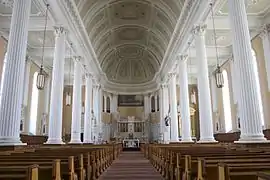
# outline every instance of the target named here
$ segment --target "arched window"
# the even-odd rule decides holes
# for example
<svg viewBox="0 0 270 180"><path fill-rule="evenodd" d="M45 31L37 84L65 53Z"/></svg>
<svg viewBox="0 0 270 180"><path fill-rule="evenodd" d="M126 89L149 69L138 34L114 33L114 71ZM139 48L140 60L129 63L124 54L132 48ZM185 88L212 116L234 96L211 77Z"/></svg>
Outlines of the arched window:
<svg viewBox="0 0 270 180"><path fill-rule="evenodd" d="M35 72L33 77L32 90L31 101L30 118L30 133L34 135L36 134L37 115L38 106L39 92L36 86L36 84L38 72Z"/></svg>
<svg viewBox="0 0 270 180"><path fill-rule="evenodd" d="M261 91L259 79L258 68L257 63L257 59L255 51L252 48L252 52L254 63L253 62L255 73L255 78L257 89L258 89L257 94L259 102L259 109L261 117L259 118L261 118L262 126L264 126L264 119L263 108L262 104Z"/></svg>
<svg viewBox="0 0 270 180"><path fill-rule="evenodd" d="M232 126L231 111L230 95L229 88L228 75L226 70L223 70L222 75L223 73L224 81L224 87L222 89L223 106L224 111L225 127L225 131L226 133L232 130Z"/></svg>

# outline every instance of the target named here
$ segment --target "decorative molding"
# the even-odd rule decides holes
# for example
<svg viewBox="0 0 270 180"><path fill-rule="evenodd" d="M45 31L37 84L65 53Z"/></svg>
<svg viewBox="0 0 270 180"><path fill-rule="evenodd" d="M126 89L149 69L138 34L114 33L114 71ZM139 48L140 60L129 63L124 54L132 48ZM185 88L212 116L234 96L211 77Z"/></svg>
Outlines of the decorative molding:
<svg viewBox="0 0 270 180"><path fill-rule="evenodd" d="M198 25L194 27L193 31L194 35L203 36L204 36L207 28L207 25L205 24L201 25Z"/></svg>
<svg viewBox="0 0 270 180"><path fill-rule="evenodd" d="M13 2L15 1L11 0L0 0L0 4L10 8L13 8Z"/></svg>

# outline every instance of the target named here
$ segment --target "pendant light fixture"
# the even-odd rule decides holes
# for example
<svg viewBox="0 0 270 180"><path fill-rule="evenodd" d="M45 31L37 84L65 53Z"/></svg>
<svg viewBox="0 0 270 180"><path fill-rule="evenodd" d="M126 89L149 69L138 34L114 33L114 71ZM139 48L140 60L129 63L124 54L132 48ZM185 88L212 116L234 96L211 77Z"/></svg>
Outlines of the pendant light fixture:
<svg viewBox="0 0 270 180"><path fill-rule="evenodd" d="M47 4L46 7L45 24L45 26L43 36L43 40L42 55L41 64L39 72L37 76L36 85L37 89L42 90L44 89L45 85L46 76L43 66L44 58L44 54L46 39L46 32L47 28L48 14L49 4Z"/></svg>
<svg viewBox="0 0 270 180"><path fill-rule="evenodd" d="M220 68L218 53L217 40L215 25L214 16L213 9L213 5L214 4L210 3L211 11L212 20L213 26L214 38L216 53L217 64L217 68L214 73L215 77L216 83L217 88L222 88L224 85L224 78Z"/></svg>
<svg viewBox="0 0 270 180"><path fill-rule="evenodd" d="M188 51L189 65L189 73L192 73L191 64L191 42L189 42L188 44L189 48L188 46ZM192 87L190 94L190 101L192 104L196 104L196 99L195 92Z"/></svg>
<svg viewBox="0 0 270 180"><path fill-rule="evenodd" d="M67 106L71 106L71 69L72 61L71 54L72 46L72 42L70 45L69 57L70 59L69 70L69 74L68 85L66 97L66 104Z"/></svg>

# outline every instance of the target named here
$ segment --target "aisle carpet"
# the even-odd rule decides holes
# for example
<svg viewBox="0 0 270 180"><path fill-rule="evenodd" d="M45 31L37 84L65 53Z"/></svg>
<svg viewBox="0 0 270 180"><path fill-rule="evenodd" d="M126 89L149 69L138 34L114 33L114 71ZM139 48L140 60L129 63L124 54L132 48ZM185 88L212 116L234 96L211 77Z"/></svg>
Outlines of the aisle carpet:
<svg viewBox="0 0 270 180"><path fill-rule="evenodd" d="M144 157L142 153L137 151L125 151L120 154L120 155L118 159L114 161L112 165L103 173L99 179L100 180L163 180L162 176L155 170L148 160Z"/></svg>

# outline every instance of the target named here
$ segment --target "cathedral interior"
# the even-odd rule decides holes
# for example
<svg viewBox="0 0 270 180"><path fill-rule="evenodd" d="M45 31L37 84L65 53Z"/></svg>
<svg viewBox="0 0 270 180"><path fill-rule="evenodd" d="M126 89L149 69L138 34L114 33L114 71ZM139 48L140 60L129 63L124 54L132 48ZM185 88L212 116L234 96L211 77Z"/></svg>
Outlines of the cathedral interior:
<svg viewBox="0 0 270 180"><path fill-rule="evenodd" d="M265 180L270 177L267 173L270 169L270 152L269 148L270 128L270 0L0 0L0 180L31 179L98 179L102 180L125 179L145 179L188 180L196 178L202 180L210 179L217 180L251 179ZM114 165L114 161L119 162L119 166ZM137 165L146 168L136 169ZM132 160L130 164L125 160Z"/></svg>

